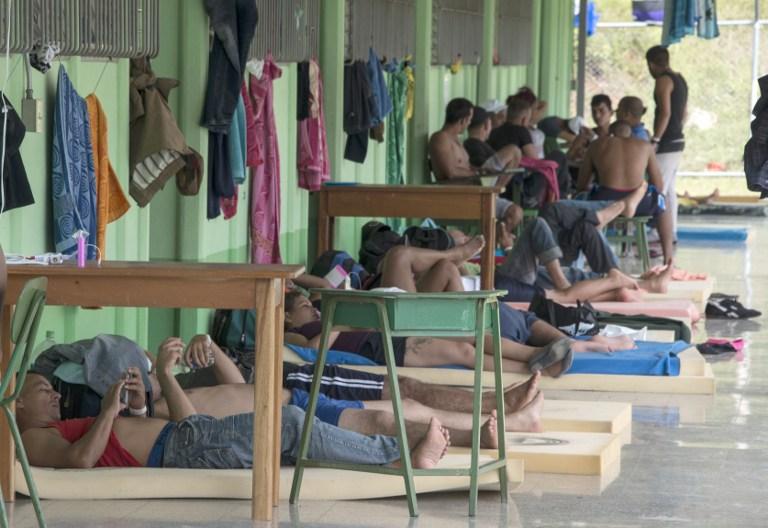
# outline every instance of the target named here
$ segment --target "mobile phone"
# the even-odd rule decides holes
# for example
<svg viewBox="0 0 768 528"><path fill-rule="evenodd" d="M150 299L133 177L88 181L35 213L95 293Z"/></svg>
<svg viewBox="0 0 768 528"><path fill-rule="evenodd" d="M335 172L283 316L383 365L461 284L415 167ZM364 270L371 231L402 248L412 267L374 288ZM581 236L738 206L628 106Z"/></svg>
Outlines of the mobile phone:
<svg viewBox="0 0 768 528"><path fill-rule="evenodd" d="M121 403L127 406L129 397L128 390L127 388L123 387L120 393L120 399ZM122 379L127 382L131 377L130 372L126 371L122 374Z"/></svg>

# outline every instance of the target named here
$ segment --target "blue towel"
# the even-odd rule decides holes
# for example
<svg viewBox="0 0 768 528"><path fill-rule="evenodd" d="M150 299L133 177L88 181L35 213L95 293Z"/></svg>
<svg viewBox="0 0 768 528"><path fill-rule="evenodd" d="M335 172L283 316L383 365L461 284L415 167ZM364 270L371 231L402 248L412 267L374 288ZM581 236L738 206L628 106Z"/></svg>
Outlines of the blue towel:
<svg viewBox="0 0 768 528"><path fill-rule="evenodd" d="M57 90L53 120L52 163L52 189L54 232L54 240L56 251L65 254L74 254L76 250L76 241L72 235L79 230L87 231L88 259L96 259L95 247L97 231L95 173L90 132L90 125L86 102L77 94L62 64L59 69Z"/></svg>
<svg viewBox="0 0 768 528"><path fill-rule="evenodd" d="M329 350L326 359L326 364L353 365L376 365L376 363L367 358L357 354L341 351ZM315 362L317 357L317 350L312 348L308 348L290 344L285 345L306 361L311 362Z"/></svg>
<svg viewBox="0 0 768 528"><path fill-rule="evenodd" d="M636 349L632 350L614 352L609 354L601 353L575 353L573 364L568 374L580 373L587 374L653 375L658 376L678 376L680 372L680 360L676 355L691 346L682 340L674 343L665 343L648 341L642 342L638 341Z"/></svg>

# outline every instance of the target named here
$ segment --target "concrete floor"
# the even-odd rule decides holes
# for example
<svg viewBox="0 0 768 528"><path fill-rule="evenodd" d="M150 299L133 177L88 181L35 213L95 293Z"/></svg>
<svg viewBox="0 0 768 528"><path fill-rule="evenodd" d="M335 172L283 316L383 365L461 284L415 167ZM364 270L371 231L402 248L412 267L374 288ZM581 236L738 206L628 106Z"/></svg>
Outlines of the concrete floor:
<svg viewBox="0 0 768 528"><path fill-rule="evenodd" d="M501 505L496 493L481 493L480 515L474 520L466 516L467 501L464 492L419 497L421 517L409 520L404 499L350 502L306 502L293 512L286 502L281 503L275 526L333 526L462 527L466 526L603 527L768 527L768 363L764 348L768 343L768 334L759 321L713 321L700 324L695 333L698 343L706 336L744 337L748 343L744 360L714 363L718 386L716 397L666 396L635 399L633 442L623 448L620 475L600 493L607 483L585 477L557 477L545 479L530 475L522 489L515 492L507 505ZM250 526L248 501L44 501L43 507L50 526L81 527ZM749 225L753 236L746 245L680 244L677 263L683 268L715 274L718 291L739 294L743 303L768 313L768 264L767 233L768 219L746 219L723 217L683 219L682 224ZM32 504L21 497L12 508L15 527L36 526Z"/></svg>

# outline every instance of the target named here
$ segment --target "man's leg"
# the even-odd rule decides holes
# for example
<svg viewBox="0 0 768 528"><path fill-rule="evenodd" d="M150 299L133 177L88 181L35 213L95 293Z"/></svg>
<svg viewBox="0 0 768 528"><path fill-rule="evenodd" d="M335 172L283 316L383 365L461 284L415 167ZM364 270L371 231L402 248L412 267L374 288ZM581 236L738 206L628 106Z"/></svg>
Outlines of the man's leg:
<svg viewBox="0 0 768 528"><path fill-rule="evenodd" d="M423 292L449 292L464 291L464 288L460 272L456 264L448 260L444 259L439 261L428 270L418 277L415 284L416 291Z"/></svg>
<svg viewBox="0 0 768 528"><path fill-rule="evenodd" d="M547 222L540 218L534 218L532 222L527 225L513 249L507 256L505 260L499 267L499 271L506 275L514 277L528 284L534 284L539 260L544 264L562 257L562 253Z"/></svg>
<svg viewBox="0 0 768 528"><path fill-rule="evenodd" d="M404 365L410 367L430 367L452 365L458 365L474 369L475 357L474 338L437 339L433 338L409 337L406 341L406 349L404 359ZM527 362L539 349L519 344L507 339L502 339L503 372L529 373ZM490 352L492 345L490 336L486 339L485 348L488 352L483 359L484 369L493 370L493 360Z"/></svg>
<svg viewBox="0 0 768 528"><path fill-rule="evenodd" d="M666 196L666 209L670 212L671 218L671 226L672 240L676 240L678 208L678 200L676 192L676 176L682 157L683 151L658 154L656 156L662 176L664 188L660 191ZM665 254L665 259L669 258L671 254ZM659 235L661 239L661 231Z"/></svg>
<svg viewBox="0 0 768 528"><path fill-rule="evenodd" d="M397 426L394 415L390 410L350 409L345 409L342 413L339 420L339 427L365 435L380 435L393 436L397 434ZM426 417L425 422L417 421L412 421L406 417L405 422L409 445L415 445L417 441L426 435L430 421L435 418L448 430L451 444L457 446L470 447L472 442L471 419L470 415L469 427L457 428L444 424L438 415ZM495 417L488 417L482 427L480 448L497 448L496 423ZM465 425L462 420L454 416L450 418L456 423ZM447 416L451 413L440 412L440 414Z"/></svg>
<svg viewBox="0 0 768 528"><path fill-rule="evenodd" d="M481 237L474 237L464 244L445 251L441 251L405 246L397 246L389 250L383 260L381 269L382 275L381 286L386 287L398 287L404 290L413 292L417 291L414 276L423 274L432 268L439 262L444 260L458 264L470 258L482 249L485 240Z"/></svg>
<svg viewBox="0 0 768 528"><path fill-rule="evenodd" d="M655 218L663 253L665 264L669 262L673 258L674 252L674 240L675 236L674 225L675 220L673 219L671 210L667 209L659 214Z"/></svg>

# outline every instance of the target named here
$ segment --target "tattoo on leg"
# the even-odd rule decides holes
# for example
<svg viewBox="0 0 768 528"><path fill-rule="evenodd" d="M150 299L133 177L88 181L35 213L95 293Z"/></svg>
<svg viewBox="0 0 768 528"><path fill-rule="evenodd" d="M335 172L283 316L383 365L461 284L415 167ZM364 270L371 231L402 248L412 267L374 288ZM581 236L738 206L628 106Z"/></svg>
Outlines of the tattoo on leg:
<svg viewBox="0 0 768 528"><path fill-rule="evenodd" d="M410 352L417 355L424 352L425 348L432 342L432 338L416 337L412 337L408 339L406 347L406 352Z"/></svg>

